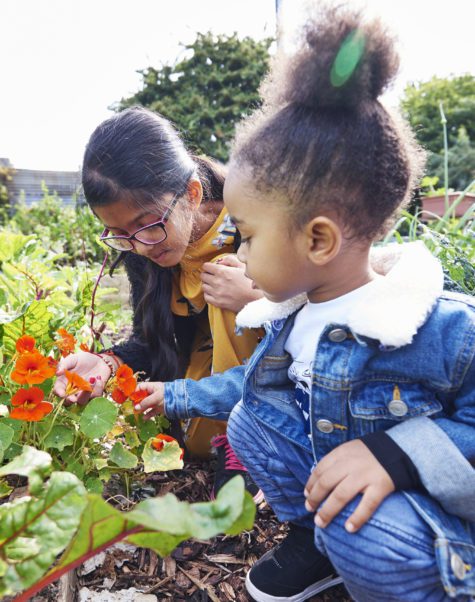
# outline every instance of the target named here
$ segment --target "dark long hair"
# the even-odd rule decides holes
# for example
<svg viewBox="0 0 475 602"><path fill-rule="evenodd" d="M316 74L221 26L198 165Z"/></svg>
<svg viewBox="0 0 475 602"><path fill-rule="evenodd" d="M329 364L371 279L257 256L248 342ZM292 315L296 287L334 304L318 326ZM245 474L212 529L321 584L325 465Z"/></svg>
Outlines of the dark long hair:
<svg viewBox="0 0 475 602"><path fill-rule="evenodd" d="M133 107L113 116L99 125L93 133L87 145L83 161L82 180L85 197L91 208L107 205L122 200L127 200L146 205L160 205L165 194L184 194L191 177L199 178L203 187L203 201L223 200L224 171L208 158L192 156L187 150L172 124L160 115L140 107ZM173 269L161 267L144 258L146 266L144 277L145 283L142 296L133 300L135 314L134 323L136 333L148 346L152 368L149 376L155 380L170 380L176 378L183 368L183 355L189 348L192 329L183 327L183 320L176 320L170 309ZM128 255L122 252L114 263L113 268Z"/></svg>

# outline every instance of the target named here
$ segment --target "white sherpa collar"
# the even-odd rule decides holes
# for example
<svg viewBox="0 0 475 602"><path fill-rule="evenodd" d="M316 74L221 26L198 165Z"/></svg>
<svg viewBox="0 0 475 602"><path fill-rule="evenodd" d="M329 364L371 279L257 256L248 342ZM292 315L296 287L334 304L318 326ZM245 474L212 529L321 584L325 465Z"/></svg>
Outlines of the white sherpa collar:
<svg viewBox="0 0 475 602"><path fill-rule="evenodd" d="M427 249L421 241L401 245L395 244L372 249L370 257L373 269L384 277L375 281L371 290L371 296L362 302L356 304L348 316L347 323L351 330L357 334L379 340L383 345L399 347L411 342L418 329L424 323L436 300L443 290L443 273L440 263ZM281 303L274 303L264 298L250 303L239 312L236 318L237 327L257 328L266 322L286 318L302 306L307 300L305 293Z"/></svg>

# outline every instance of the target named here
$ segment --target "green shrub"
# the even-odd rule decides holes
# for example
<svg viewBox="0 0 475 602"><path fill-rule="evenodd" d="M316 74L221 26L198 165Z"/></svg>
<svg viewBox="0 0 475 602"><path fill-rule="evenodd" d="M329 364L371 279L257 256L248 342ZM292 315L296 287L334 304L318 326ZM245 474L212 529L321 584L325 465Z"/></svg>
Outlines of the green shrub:
<svg viewBox="0 0 475 602"><path fill-rule="evenodd" d="M34 234L47 246L59 253L64 253L63 263L73 265L78 261L92 263L102 262L104 255L104 249L97 240L101 230L101 225L87 206L65 206L59 196L55 193L50 193L47 187L43 184L43 198L29 207L22 202L15 205L15 213L6 225L10 230L27 235Z"/></svg>

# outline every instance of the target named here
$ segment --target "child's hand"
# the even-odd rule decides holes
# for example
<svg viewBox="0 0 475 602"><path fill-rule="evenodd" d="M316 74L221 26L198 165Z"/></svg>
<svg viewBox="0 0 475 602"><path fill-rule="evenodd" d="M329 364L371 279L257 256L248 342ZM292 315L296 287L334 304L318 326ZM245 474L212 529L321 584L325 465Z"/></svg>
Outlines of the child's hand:
<svg viewBox="0 0 475 602"><path fill-rule="evenodd" d="M364 443L358 440L352 440L337 447L324 457L313 471L306 485L304 493L307 499L305 505L308 511L315 511L323 500L326 500L319 510L315 517L315 523L322 528L326 527L337 514L359 493L364 494L356 509L346 522L345 527L349 532L355 532L367 522L384 499L396 489L389 475Z"/></svg>
<svg viewBox="0 0 475 602"><path fill-rule="evenodd" d="M138 390L146 391L149 395L143 399L140 403L134 406L135 410L140 412L144 412L143 419L148 420L153 417L160 414L164 414L164 383L160 382L143 382L138 384L137 389Z"/></svg>

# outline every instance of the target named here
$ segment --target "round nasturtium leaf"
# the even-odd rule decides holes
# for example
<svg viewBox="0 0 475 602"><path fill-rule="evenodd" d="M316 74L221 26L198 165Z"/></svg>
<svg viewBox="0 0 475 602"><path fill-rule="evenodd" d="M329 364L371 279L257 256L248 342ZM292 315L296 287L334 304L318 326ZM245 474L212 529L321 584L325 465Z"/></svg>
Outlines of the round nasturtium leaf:
<svg viewBox="0 0 475 602"><path fill-rule="evenodd" d="M72 430L62 425L58 425L53 427L53 428L46 438L44 444L46 448L54 448L62 451L64 448L73 444L74 434Z"/></svg>
<svg viewBox="0 0 475 602"><path fill-rule="evenodd" d="M118 405L105 398L100 397L91 400L85 408L81 415L80 422L80 429L86 436L93 439L101 437L110 431L114 425L118 414Z"/></svg>
<svg viewBox="0 0 475 602"><path fill-rule="evenodd" d="M144 463L144 472L147 473L158 471L165 471L178 469L182 469L184 465L182 457L183 451L176 440L169 442L165 440L162 451L156 451L151 445L153 440L153 436L145 444L142 456Z"/></svg>
<svg viewBox="0 0 475 602"><path fill-rule="evenodd" d="M10 427L5 424L0 423L0 444L3 452L8 449L13 440L14 434L14 430Z"/></svg>
<svg viewBox="0 0 475 602"><path fill-rule="evenodd" d="M129 469L137 467L138 460L136 456L125 448L118 440L114 445L110 453L109 460L121 468L125 468Z"/></svg>
<svg viewBox="0 0 475 602"><path fill-rule="evenodd" d="M147 421L143 420L142 416L140 416L138 422L138 432L140 439L144 442L149 441L147 440L156 435L161 430L157 426L154 419Z"/></svg>
<svg viewBox="0 0 475 602"><path fill-rule="evenodd" d="M90 477L85 480L85 486L88 492L91 493L102 494L104 486L100 478L94 477Z"/></svg>

